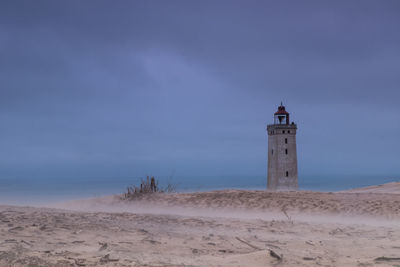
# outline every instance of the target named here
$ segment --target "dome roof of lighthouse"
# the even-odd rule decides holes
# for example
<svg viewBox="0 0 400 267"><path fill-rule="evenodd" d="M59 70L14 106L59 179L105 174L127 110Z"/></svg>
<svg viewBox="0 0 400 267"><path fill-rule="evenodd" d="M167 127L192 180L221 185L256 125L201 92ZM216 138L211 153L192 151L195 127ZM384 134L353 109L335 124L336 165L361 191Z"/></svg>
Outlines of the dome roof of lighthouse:
<svg viewBox="0 0 400 267"><path fill-rule="evenodd" d="M278 108L278 111L274 113L274 115L278 115L283 114L283 115L290 114L285 110L285 106L282 105L282 102L281 104Z"/></svg>

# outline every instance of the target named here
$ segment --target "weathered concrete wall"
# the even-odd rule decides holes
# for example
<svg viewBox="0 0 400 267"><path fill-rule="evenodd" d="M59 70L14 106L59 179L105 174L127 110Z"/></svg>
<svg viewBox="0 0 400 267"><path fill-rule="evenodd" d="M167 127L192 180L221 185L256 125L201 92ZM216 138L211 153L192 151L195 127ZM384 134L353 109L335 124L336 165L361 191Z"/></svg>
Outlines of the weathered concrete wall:
<svg viewBox="0 0 400 267"><path fill-rule="evenodd" d="M297 126L293 124L288 125L274 124L272 125L268 125L267 129L268 133L268 167L267 188L270 190L294 190L298 189L297 153L296 146L296 134Z"/></svg>

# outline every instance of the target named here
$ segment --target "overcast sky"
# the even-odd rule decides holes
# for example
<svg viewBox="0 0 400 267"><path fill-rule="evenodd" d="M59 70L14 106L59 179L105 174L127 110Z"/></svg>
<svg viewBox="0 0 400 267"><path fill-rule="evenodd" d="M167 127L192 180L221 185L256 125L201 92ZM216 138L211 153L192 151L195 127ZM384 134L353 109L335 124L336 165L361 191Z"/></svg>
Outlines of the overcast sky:
<svg viewBox="0 0 400 267"><path fill-rule="evenodd" d="M300 177L313 174L361 174L400 175L400 1L203 1L30 1L6 0L0 2L0 177L43 177L124 176L145 174L168 175L266 175L267 149L266 124L273 122L273 114L282 100L298 127L297 144Z"/></svg>

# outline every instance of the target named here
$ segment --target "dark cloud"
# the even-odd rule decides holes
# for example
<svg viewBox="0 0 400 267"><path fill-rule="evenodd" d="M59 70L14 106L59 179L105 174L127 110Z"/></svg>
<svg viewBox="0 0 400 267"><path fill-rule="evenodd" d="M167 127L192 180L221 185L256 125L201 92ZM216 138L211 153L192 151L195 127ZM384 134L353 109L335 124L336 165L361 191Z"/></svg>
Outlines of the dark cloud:
<svg viewBox="0 0 400 267"><path fill-rule="evenodd" d="M16 176L31 175L80 175L141 174L154 171L163 174L174 170L182 174L264 174L266 166L266 141L265 124L270 122L277 104L283 100L299 125L299 161L301 174L328 172L371 172L396 174L400 172L397 162L400 145L395 138L400 132L399 116L400 82L400 33L400 5L398 1L217 1L66 1L3 1L0 6L0 118L2 125L0 160L0 175Z"/></svg>

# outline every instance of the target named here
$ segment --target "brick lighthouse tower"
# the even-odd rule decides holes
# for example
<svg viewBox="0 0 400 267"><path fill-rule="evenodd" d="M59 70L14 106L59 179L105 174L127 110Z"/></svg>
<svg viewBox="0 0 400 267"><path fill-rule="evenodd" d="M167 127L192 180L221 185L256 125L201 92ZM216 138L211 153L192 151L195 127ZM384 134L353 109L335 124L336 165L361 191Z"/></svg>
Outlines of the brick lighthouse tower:
<svg viewBox="0 0 400 267"><path fill-rule="evenodd" d="M268 138L268 166L267 189L272 190L298 190L298 185L297 154L296 147L296 137L297 125L292 122L290 124L289 114L281 103L274 115L274 124L269 125L267 126Z"/></svg>

